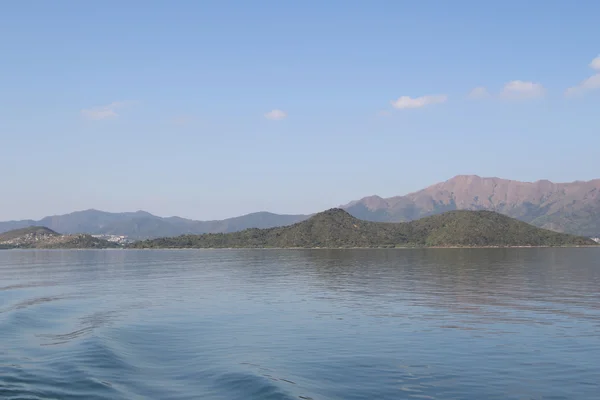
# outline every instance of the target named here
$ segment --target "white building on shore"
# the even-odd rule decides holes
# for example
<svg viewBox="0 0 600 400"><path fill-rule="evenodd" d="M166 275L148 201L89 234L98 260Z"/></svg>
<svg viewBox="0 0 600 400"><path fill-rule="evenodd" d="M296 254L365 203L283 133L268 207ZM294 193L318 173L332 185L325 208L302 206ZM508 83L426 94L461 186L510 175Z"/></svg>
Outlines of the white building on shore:
<svg viewBox="0 0 600 400"><path fill-rule="evenodd" d="M103 239L114 243L123 244L127 243L131 241L127 236L121 235L92 235L93 237Z"/></svg>

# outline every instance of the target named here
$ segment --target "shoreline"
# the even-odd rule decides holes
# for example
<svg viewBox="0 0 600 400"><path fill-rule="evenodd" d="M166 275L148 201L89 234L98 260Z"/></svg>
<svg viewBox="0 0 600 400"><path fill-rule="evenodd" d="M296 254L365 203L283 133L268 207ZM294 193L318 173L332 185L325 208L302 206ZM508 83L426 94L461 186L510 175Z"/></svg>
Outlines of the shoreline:
<svg viewBox="0 0 600 400"><path fill-rule="evenodd" d="M117 248L26 248L0 248L0 251L29 251L33 250L38 251L84 251L88 250L107 251L134 250L412 250L435 249L543 249L566 248L600 248L600 245L576 245L554 246L524 246L412 246L390 247L167 247L145 248L131 248L127 247Z"/></svg>
<svg viewBox="0 0 600 400"><path fill-rule="evenodd" d="M536 249L541 248L600 248L600 245L568 245L566 246L414 246L392 247L167 247L145 248L123 248L123 250L405 250L428 249L503 249L526 248Z"/></svg>

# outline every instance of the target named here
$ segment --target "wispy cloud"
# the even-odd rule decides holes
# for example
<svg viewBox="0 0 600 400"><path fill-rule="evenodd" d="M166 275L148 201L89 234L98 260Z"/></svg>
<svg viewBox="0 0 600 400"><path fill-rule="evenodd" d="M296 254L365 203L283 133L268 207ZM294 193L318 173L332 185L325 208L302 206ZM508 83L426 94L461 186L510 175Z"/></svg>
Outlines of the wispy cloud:
<svg viewBox="0 0 600 400"><path fill-rule="evenodd" d="M567 89L565 95L570 96L581 95L591 90L600 89L600 72L588 78L583 81L578 85Z"/></svg>
<svg viewBox="0 0 600 400"><path fill-rule="evenodd" d="M467 97L470 99L486 99L491 97L491 95L487 89L486 87L480 86L476 87L470 91Z"/></svg>
<svg viewBox="0 0 600 400"><path fill-rule="evenodd" d="M591 69L600 70L600 55L594 59L590 64Z"/></svg>
<svg viewBox="0 0 600 400"><path fill-rule="evenodd" d="M406 109L419 108L424 107L428 105L438 104L446 102L448 97L447 95L428 95L414 98L407 96L403 96L395 100L391 101L392 106L397 109Z"/></svg>
<svg viewBox="0 0 600 400"><path fill-rule="evenodd" d="M129 105L133 102L116 101L107 105L101 106L97 106L86 109L81 109L81 115L86 118L94 120L100 120L104 119L115 118L119 116L117 110Z"/></svg>
<svg viewBox="0 0 600 400"><path fill-rule="evenodd" d="M528 81L515 80L505 84L503 89L501 93L501 97L508 99L530 99L543 97L545 94L545 89L542 84Z"/></svg>
<svg viewBox="0 0 600 400"><path fill-rule="evenodd" d="M287 113L283 111L278 109L274 109L264 114L265 118L269 119L270 120L282 120L288 117Z"/></svg>
<svg viewBox="0 0 600 400"><path fill-rule="evenodd" d="M588 92L596 89L600 89L600 72L597 72L597 73L589 77L578 84L578 85L568 88L565 93L566 96L570 97L578 95L582 95ZM600 71L600 56L598 56L589 64L590 68L591 68L597 71Z"/></svg>
<svg viewBox="0 0 600 400"><path fill-rule="evenodd" d="M380 111L379 111L375 114L379 117L387 117L391 115L390 111L386 110L382 110Z"/></svg>

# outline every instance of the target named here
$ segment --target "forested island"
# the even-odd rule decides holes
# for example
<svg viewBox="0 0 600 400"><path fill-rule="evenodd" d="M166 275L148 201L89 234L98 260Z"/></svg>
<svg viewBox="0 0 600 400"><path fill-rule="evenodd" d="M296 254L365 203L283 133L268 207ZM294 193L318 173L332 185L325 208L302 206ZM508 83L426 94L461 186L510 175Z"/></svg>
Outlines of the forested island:
<svg viewBox="0 0 600 400"><path fill-rule="evenodd" d="M384 248L407 247L508 247L591 246L598 245L592 239L542 229L495 212L487 211L452 211L404 223L369 222L357 219L342 209L334 208L317 214L306 220L290 226L265 229L248 229L240 232L212 234L188 235L140 241L132 244L130 248L327 248Z"/></svg>

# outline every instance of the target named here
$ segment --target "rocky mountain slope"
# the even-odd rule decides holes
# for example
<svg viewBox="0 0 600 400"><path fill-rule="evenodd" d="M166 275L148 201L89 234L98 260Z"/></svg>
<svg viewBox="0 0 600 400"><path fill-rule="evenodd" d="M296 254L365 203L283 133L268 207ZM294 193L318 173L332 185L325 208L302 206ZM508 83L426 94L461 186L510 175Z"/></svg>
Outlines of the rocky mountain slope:
<svg viewBox="0 0 600 400"><path fill-rule="evenodd" d="M530 183L494 178L484 178L474 175L462 175L431 186L420 191L403 196L384 198L376 196L367 197L348 204L342 207L357 218L373 221L397 222L414 220L426 216L433 215L452 210L491 210L524 221L543 228L586 236L596 236L600 234L600 179L589 181L578 181L570 183L555 183L545 180Z"/></svg>
<svg viewBox="0 0 600 400"><path fill-rule="evenodd" d="M590 239L545 230L494 212L484 211L453 211L406 223L389 223L362 221L339 209L332 209L315 215L307 220L291 226L267 229L252 229L226 234L185 235L177 237L155 239L135 243L130 247L139 248L305 248L389 247L434 246L438 247L473 246L557 246L597 245Z"/></svg>

